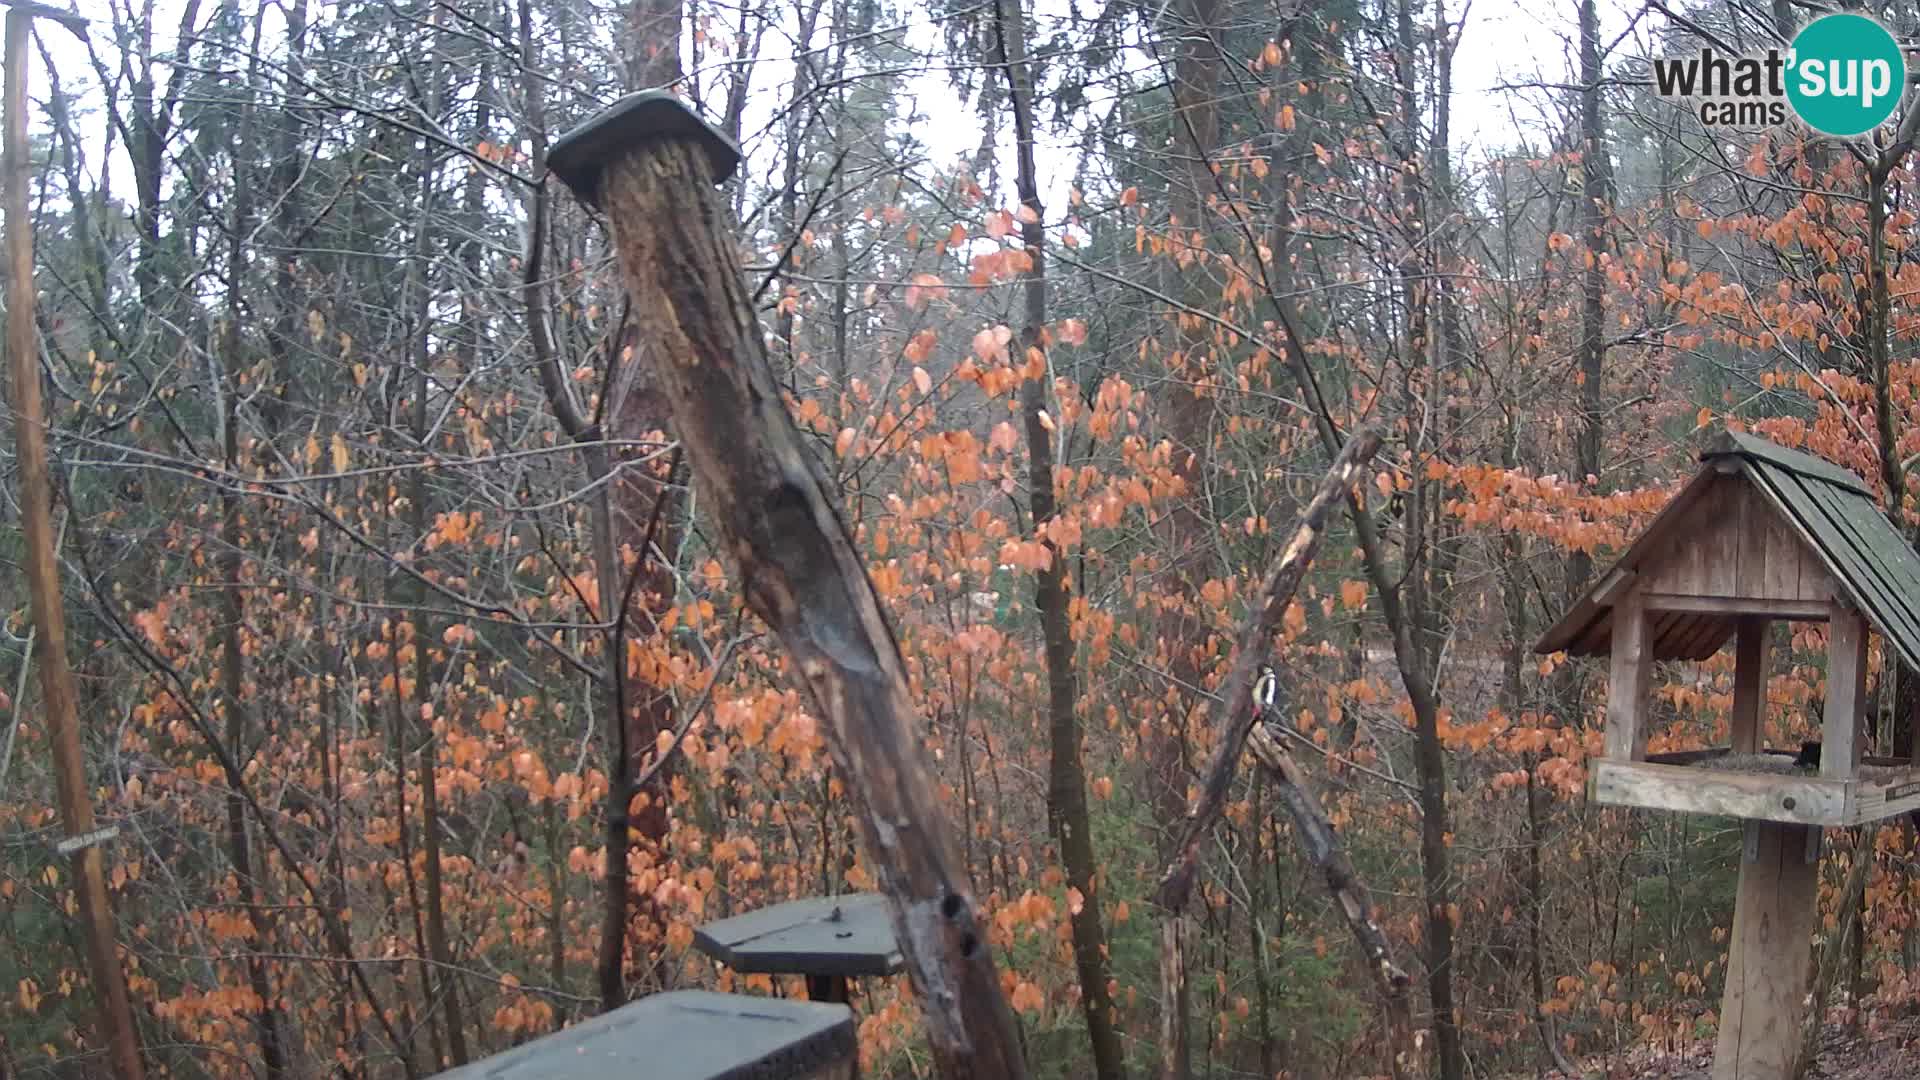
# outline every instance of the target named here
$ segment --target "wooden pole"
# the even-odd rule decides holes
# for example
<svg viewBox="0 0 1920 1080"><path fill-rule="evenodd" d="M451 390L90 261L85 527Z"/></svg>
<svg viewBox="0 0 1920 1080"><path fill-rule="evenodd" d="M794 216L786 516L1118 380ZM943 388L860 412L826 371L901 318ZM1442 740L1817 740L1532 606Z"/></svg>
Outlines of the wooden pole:
<svg viewBox="0 0 1920 1080"><path fill-rule="evenodd" d="M26 131L28 42L35 10L15 7L7 13L4 94L5 221L9 266L6 336L12 383L12 409L21 483L21 499L31 613L37 633L35 658L54 757L58 804L68 841L81 923L102 1032L108 1044L114 1072L121 1080L142 1080L143 1067L117 948L79 736L76 695L66 652L66 629L52 525L52 499L34 312L35 286L28 192L31 172Z"/></svg>
<svg viewBox="0 0 1920 1080"><path fill-rule="evenodd" d="M1812 953L1810 943L1817 913L1819 827L1750 820L1745 822L1746 842L1737 890L1736 905L1712 1080L1791 1080L1801 1042Z"/></svg>
<svg viewBox="0 0 1920 1080"><path fill-rule="evenodd" d="M1613 760L1637 761L1644 759L1647 734L1645 719L1652 659L1648 620L1639 592L1631 590L1616 602L1613 609L1608 702L1604 736L1606 757Z"/></svg>
<svg viewBox="0 0 1920 1080"><path fill-rule="evenodd" d="M735 564L745 602L780 639L790 657L788 671L821 719L835 766L847 781L869 866L887 900L891 924L924 1015L934 1066L942 1077L1024 1080L1027 1071L1016 1027L991 956L992 947L951 828L951 812L936 795L898 644L821 465L789 414L766 357L765 341L743 276L726 202L713 188L738 162L738 149L671 96L652 91L624 99L555 143L548 164L579 196L604 208L632 304L641 356L671 408L673 430L685 448L702 501L718 527L717 544Z"/></svg>
<svg viewBox="0 0 1920 1080"><path fill-rule="evenodd" d="M1822 778L1847 779L1854 777L1864 749L1865 686L1868 662L1868 633L1865 618L1849 604L1836 602L1829 620L1828 672L1820 771Z"/></svg>
<svg viewBox="0 0 1920 1080"><path fill-rule="evenodd" d="M1764 739L1768 659L1767 636L1769 621L1765 616L1740 616L1737 622L1733 705L1730 720L1730 747L1735 754L1758 752Z"/></svg>

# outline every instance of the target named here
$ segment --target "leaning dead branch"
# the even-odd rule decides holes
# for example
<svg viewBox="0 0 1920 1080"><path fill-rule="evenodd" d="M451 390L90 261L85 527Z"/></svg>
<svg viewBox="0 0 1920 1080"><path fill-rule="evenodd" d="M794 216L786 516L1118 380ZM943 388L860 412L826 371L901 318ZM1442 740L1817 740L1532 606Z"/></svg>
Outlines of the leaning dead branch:
<svg viewBox="0 0 1920 1080"><path fill-rule="evenodd" d="M720 546L734 561L746 603L778 636L791 658L790 671L824 721L833 760L856 797L860 831L924 1015L936 1066L947 1077L1020 1078L1027 1072L969 881L930 777L897 641L820 465L802 440L771 371L723 200L713 188L738 162L738 151L673 98L656 93L632 95L555 144L549 164L579 196L605 210L631 299L638 336L687 453L700 496L718 527Z"/></svg>
<svg viewBox="0 0 1920 1080"><path fill-rule="evenodd" d="M1160 947L1163 1002L1168 1005L1166 1024L1178 1023L1170 1004L1177 1001L1185 967L1183 952L1185 909L1193 889L1199 846L1225 807L1230 783L1254 721L1251 691L1257 671L1271 650L1272 642L1323 537L1327 516L1348 491L1381 443L1378 433L1369 429L1353 436L1340 453L1290 532L1288 540L1263 589L1261 603L1244 620L1236 644L1234 659L1209 711L1211 726L1220 733L1198 796L1188 811L1169 863L1153 897L1163 916ZM1177 1043L1169 1026L1161 1045L1170 1049L1161 1069L1164 1076L1178 1075L1178 1063L1171 1049Z"/></svg>
<svg viewBox="0 0 1920 1080"><path fill-rule="evenodd" d="M1323 874L1329 890L1362 953L1381 998L1388 1035L1393 1076L1405 1075L1415 1064L1408 975L1394 963L1388 938L1373 917L1370 892L1349 860L1328 815L1306 775L1267 726L1282 720L1263 709L1250 731L1250 751L1268 772L1310 862Z"/></svg>

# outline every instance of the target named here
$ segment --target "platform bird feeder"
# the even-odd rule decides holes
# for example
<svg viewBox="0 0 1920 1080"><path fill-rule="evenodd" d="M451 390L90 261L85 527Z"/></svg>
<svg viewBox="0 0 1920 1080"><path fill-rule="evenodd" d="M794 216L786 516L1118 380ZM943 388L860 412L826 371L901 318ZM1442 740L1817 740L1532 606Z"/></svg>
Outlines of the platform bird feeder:
<svg viewBox="0 0 1920 1080"><path fill-rule="evenodd" d="M1920 776L1912 746L1899 748L1899 756L1865 757L1865 692L1870 631L1882 635L1885 653L1920 671L1920 559L1879 509L1863 481L1835 465L1744 433L1722 433L1701 455L1702 467L1621 557L1535 646L1536 652L1609 657L1610 671L1603 756L1591 763L1589 797L1596 803L1744 819L1745 836L1713 1080L1787 1080L1801 1042L1817 907L1818 861L1823 828L1871 823L1920 807ZM1647 754L1651 669L1657 661L1707 660L1731 641L1736 654L1729 746L1677 753ZM1777 748L1767 745L1765 726L1770 625L1777 621L1827 624L1827 688L1819 738Z"/></svg>

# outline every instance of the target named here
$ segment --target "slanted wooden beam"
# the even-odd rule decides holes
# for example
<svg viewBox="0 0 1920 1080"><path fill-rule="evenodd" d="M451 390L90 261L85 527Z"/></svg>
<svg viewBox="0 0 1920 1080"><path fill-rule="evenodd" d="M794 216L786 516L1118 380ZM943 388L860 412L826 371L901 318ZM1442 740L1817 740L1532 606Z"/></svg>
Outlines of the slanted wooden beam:
<svg viewBox="0 0 1920 1080"><path fill-rule="evenodd" d="M989 928L960 856L950 809L939 800L899 645L827 473L791 416L771 368L726 201L713 187L739 162L738 148L676 99L658 91L631 95L591 118L553 145L548 165L576 194L604 211L632 305L637 339L689 459L703 510L714 524L714 546L733 562L744 602L778 637L792 662L787 669L823 722L835 767L849 788L851 807L921 1008L937 1076L1022 1079L1028 1075L1019 1033L993 962Z"/></svg>
<svg viewBox="0 0 1920 1080"><path fill-rule="evenodd" d="M1864 747L1864 710L1868 639L1865 620L1858 610L1847 604L1837 602L1829 621L1828 676L1821 753L1821 776L1844 779L1854 776Z"/></svg>
<svg viewBox="0 0 1920 1080"><path fill-rule="evenodd" d="M1615 605L1618 601L1635 582L1637 576L1633 570L1616 567L1609 571L1598 587L1593 591L1593 603L1603 607Z"/></svg>
<svg viewBox="0 0 1920 1080"><path fill-rule="evenodd" d="M1742 616L1737 623L1733 704L1730 721L1732 752L1750 753L1759 751L1763 737L1766 689L1768 680L1767 618L1759 616Z"/></svg>
<svg viewBox="0 0 1920 1080"><path fill-rule="evenodd" d="M1648 621L1639 594L1629 590L1614 604L1608 703L1605 734L1605 754L1609 759L1639 761L1644 758L1646 739L1645 725L1652 654Z"/></svg>

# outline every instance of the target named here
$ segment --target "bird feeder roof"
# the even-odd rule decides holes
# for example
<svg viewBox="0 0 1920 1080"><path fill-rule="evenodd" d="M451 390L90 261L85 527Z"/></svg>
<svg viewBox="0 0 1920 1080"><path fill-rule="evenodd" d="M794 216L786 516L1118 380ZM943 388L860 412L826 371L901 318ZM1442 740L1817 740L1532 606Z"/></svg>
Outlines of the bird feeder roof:
<svg viewBox="0 0 1920 1080"><path fill-rule="evenodd" d="M1605 655L1611 650L1613 600L1628 583L1691 565L1697 579L1717 579L1721 587L1691 590L1727 603L1658 612L1649 634L1655 659L1705 659L1718 651L1735 631L1741 600L1754 598L1753 613L1770 610L1765 598L1779 591L1778 572L1770 576L1765 566L1800 560L1805 564L1787 570L1810 595L1817 577L1820 591L1855 607L1912 668L1920 669L1920 558L1878 507L1869 488L1858 476L1836 465L1749 434L1724 431L1701 453L1702 468L1617 561L1533 647L1538 654Z"/></svg>
<svg viewBox="0 0 1920 1080"><path fill-rule="evenodd" d="M441 1074L436 1080L605 1080L622 1077L644 1077L650 1080L743 1080L771 1076L807 1076L836 1065L851 1063L858 1052L852 1012L843 1005L687 990L656 994L473 1064Z"/></svg>
<svg viewBox="0 0 1920 1080"><path fill-rule="evenodd" d="M695 947L737 972L855 977L892 975L902 969L903 962L882 896L873 892L790 901L707 924L695 930Z"/></svg>

